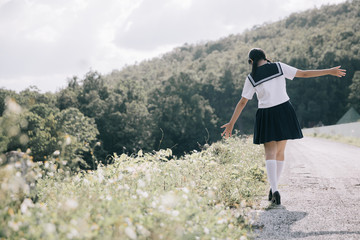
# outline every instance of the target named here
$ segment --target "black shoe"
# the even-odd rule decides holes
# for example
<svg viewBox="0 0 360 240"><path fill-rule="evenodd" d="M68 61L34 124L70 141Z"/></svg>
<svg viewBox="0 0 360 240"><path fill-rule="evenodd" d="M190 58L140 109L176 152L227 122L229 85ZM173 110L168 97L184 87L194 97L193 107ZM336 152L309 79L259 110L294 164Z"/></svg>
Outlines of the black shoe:
<svg viewBox="0 0 360 240"><path fill-rule="evenodd" d="M280 205L281 203L281 199L280 195L278 191L277 191L273 193L272 199L272 203L277 204L275 205Z"/></svg>
<svg viewBox="0 0 360 240"><path fill-rule="evenodd" d="M268 200L271 201L272 201L272 190L270 187L269 195L268 196Z"/></svg>

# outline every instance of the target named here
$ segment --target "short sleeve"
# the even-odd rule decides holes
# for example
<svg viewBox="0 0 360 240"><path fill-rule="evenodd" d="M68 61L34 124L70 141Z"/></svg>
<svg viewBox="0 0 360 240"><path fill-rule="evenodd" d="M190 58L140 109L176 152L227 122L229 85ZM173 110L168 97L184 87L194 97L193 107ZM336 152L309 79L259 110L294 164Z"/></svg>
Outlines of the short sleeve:
<svg viewBox="0 0 360 240"><path fill-rule="evenodd" d="M242 94L241 96L247 99L251 100L255 92L255 88L251 85L250 81L247 76L245 81L243 89Z"/></svg>
<svg viewBox="0 0 360 240"><path fill-rule="evenodd" d="M288 65L284 63L280 62L281 67L283 71L284 77L288 79L293 80L293 79L295 76L298 69L294 67Z"/></svg>

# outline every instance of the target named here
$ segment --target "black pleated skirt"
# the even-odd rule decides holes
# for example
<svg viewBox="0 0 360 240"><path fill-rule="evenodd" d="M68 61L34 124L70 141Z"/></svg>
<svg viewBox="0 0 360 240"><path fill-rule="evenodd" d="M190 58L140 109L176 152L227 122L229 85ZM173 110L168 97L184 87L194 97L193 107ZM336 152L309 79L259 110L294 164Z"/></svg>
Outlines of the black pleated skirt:
<svg viewBox="0 0 360 240"><path fill-rule="evenodd" d="M253 140L254 144L261 144L272 141L278 141L292 139L297 139L304 138L294 109L290 101L268 108L261 108L257 110L255 123L254 130L254 138Z"/></svg>

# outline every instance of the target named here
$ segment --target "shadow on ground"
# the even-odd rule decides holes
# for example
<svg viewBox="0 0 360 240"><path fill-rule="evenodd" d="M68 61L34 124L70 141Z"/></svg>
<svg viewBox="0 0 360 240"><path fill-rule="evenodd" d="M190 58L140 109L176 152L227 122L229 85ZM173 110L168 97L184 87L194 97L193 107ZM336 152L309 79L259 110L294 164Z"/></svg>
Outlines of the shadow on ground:
<svg viewBox="0 0 360 240"><path fill-rule="evenodd" d="M360 240L360 231L313 231L309 232L297 231L292 231L291 228L293 224L307 217L309 215L305 212L297 211L291 211L287 210L284 206L277 206L279 207L269 206L266 211L262 211L259 216L257 221L252 225L254 233L254 239L290 239L305 238L313 236L319 236L319 239L326 239L332 235L336 235L340 239L347 239L346 235L353 239L354 235L358 236Z"/></svg>

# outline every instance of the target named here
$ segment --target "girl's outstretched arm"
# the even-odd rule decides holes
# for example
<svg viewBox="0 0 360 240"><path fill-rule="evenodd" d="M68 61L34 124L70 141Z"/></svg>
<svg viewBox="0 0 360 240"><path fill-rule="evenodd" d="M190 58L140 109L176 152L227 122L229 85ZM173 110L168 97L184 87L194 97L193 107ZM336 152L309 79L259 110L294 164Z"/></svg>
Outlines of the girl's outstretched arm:
<svg viewBox="0 0 360 240"><path fill-rule="evenodd" d="M331 75L339 77L342 77L346 75L346 70L344 69L340 69L341 65L336 67L331 68L327 69L313 70L298 70L296 73L295 77L304 78L317 77L327 75Z"/></svg>
<svg viewBox="0 0 360 240"><path fill-rule="evenodd" d="M226 135L225 136L226 139L231 136L234 125L248 101L249 100L243 97L242 97L238 103L235 109L231 119L229 123L223 125L223 126L220 127L222 128L226 127L225 128L224 132L220 135L222 136Z"/></svg>

